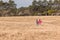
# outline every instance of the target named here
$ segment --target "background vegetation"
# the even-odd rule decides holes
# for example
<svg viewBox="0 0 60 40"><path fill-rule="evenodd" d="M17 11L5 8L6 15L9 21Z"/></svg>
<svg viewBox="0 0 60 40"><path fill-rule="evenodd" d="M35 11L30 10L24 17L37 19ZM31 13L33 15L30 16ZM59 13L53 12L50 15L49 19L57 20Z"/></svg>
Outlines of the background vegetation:
<svg viewBox="0 0 60 40"><path fill-rule="evenodd" d="M54 3L52 0L48 1L47 0L41 1L39 1L33 0L32 5L30 5L27 7L23 7L17 8L15 2L11 0L8 1L10 2L4 2L1 0L0 3L0 16L57 16L55 15L59 16L60 14L60 0L54 0Z"/></svg>

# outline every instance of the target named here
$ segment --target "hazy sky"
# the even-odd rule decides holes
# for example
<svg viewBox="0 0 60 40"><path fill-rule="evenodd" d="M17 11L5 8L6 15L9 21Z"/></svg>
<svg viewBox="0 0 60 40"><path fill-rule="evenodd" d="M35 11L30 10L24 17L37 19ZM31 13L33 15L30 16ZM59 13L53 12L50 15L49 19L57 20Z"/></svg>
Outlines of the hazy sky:
<svg viewBox="0 0 60 40"><path fill-rule="evenodd" d="M24 6L24 7L27 6L31 5L33 0L14 0L17 5L18 8ZM3 0L4 2L8 2L8 0Z"/></svg>

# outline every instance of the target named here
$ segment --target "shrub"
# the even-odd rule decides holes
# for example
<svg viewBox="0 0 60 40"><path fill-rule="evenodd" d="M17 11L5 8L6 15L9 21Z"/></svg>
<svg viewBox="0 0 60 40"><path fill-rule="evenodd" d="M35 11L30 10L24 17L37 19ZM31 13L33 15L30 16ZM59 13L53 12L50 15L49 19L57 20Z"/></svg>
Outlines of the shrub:
<svg viewBox="0 0 60 40"><path fill-rule="evenodd" d="M51 14L56 12L56 10L48 10L48 14L50 14L51 16Z"/></svg>

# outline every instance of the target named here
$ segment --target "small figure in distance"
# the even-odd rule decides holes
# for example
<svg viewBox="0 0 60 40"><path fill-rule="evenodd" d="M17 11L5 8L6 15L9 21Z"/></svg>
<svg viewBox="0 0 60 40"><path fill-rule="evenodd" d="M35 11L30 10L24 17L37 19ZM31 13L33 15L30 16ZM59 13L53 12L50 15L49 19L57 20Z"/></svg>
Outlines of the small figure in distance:
<svg viewBox="0 0 60 40"><path fill-rule="evenodd" d="M40 19L36 19L36 23L37 25L41 25L42 24L42 20Z"/></svg>

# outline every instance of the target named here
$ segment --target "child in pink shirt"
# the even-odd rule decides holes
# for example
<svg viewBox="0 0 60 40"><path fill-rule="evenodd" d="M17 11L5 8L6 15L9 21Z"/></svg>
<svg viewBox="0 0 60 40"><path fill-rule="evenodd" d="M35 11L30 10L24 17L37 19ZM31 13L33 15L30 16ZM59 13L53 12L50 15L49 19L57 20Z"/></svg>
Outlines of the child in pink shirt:
<svg viewBox="0 0 60 40"><path fill-rule="evenodd" d="M37 19L36 21L37 25L41 25L42 23L41 19Z"/></svg>

